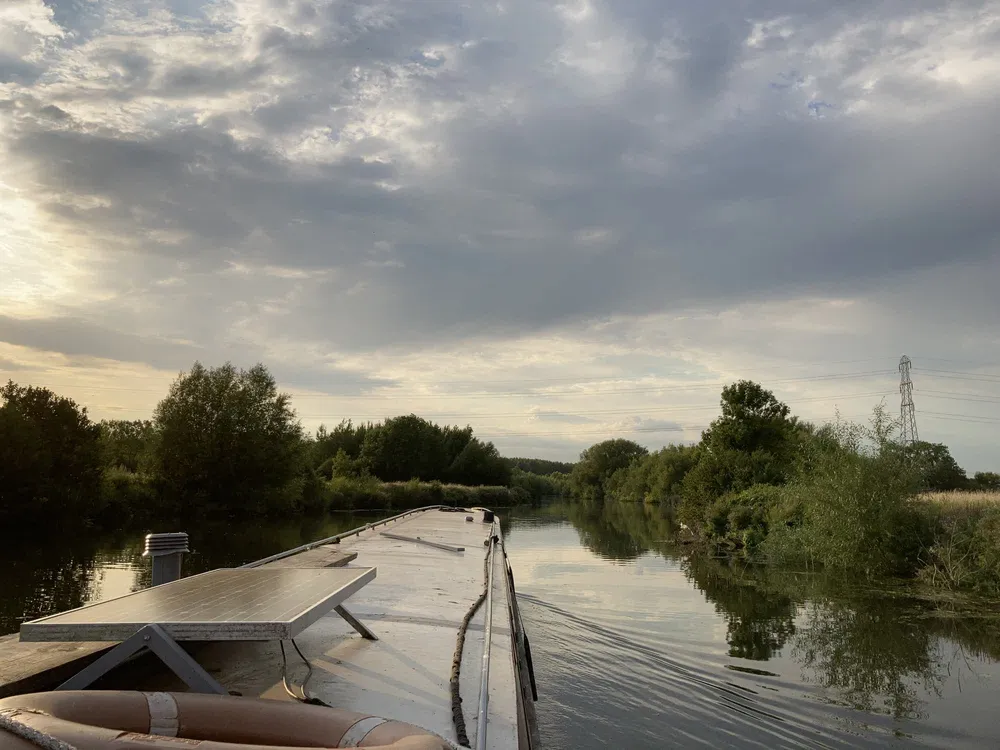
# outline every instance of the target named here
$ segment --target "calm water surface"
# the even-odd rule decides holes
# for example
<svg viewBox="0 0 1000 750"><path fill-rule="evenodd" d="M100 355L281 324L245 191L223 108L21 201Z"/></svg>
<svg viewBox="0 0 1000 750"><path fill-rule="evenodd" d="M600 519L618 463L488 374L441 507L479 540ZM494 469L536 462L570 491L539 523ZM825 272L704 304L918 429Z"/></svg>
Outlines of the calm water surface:
<svg viewBox="0 0 1000 750"><path fill-rule="evenodd" d="M804 572L756 570L687 554L669 541L669 523L655 512L629 505L592 513L576 508L505 513L503 517L523 615L531 640L539 691L539 719L544 749L711 747L835 747L910 746L976 748L1000 746L1000 725L994 720L1000 698L1000 617L995 603L929 599L902 585L877 590ZM148 567L141 557L141 534L123 536L60 538L4 550L0 559L0 631L14 631L22 617L35 617L148 585ZM185 573L238 564L367 523L377 516L366 514L274 525L218 525L192 531L192 554L185 560Z"/></svg>
<svg viewBox="0 0 1000 750"><path fill-rule="evenodd" d="M145 531L105 534L79 529L72 533L26 541L9 540L0 547L0 633L16 632L22 620L35 618L77 607L88 602L119 596L150 585L151 573L148 559L142 557ZM221 567L233 567L346 531L394 513L335 514L322 518L301 518L287 522L215 522L188 526L178 524L158 526L157 531L188 531L191 552L184 557L183 574L190 575Z"/></svg>
<svg viewBox="0 0 1000 750"><path fill-rule="evenodd" d="M507 539L539 683L539 723L546 750L585 748L750 747L862 747L909 746L979 748L1000 746L1000 666L1000 624L995 603L929 602L903 586L877 591L807 573L752 570L705 558L685 559L684 550L668 543L669 524L654 511L620 506L596 514L569 508L569 517L554 513L514 516L508 523Z"/></svg>

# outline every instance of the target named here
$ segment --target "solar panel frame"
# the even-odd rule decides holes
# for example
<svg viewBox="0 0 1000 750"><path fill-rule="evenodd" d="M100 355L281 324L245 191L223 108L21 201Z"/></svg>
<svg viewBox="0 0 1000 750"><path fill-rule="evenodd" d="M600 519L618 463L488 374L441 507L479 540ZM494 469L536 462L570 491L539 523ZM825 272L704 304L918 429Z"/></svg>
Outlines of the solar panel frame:
<svg viewBox="0 0 1000 750"><path fill-rule="evenodd" d="M156 623L175 640L250 640L254 641L290 639L342 603L376 577L377 568L228 568L215 570L23 623L20 629L20 641L123 641L144 626Z"/></svg>

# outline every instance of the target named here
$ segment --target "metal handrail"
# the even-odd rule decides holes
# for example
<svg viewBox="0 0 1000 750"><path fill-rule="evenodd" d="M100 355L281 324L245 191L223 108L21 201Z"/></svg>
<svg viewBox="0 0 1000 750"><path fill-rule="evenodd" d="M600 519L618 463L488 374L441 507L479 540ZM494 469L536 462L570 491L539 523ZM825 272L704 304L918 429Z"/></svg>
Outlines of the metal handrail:
<svg viewBox="0 0 1000 750"><path fill-rule="evenodd" d="M239 566L241 568L252 568L297 554L327 544L338 542L342 539L364 532L405 517L414 513L430 510L449 508L453 506L439 505L432 505L406 511L398 515L375 522L323 539L316 541Z"/></svg>
<svg viewBox="0 0 1000 750"><path fill-rule="evenodd" d="M490 659L492 636L493 604L493 581L497 533L497 525L495 520L491 525L490 536L490 548L487 581L487 590L484 632L484 644L477 725L477 733L476 750L485 750L486 746L488 715Z"/></svg>

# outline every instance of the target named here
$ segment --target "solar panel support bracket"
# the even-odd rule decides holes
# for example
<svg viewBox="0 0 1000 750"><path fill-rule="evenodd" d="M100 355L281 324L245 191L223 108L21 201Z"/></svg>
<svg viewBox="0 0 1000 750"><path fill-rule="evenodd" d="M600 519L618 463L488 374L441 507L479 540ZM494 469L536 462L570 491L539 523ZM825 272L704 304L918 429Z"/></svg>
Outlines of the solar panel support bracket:
<svg viewBox="0 0 1000 750"><path fill-rule="evenodd" d="M340 617L341 617L366 640L378 641L378 637L366 626L360 621L342 605L337 605L334 609Z"/></svg>
<svg viewBox="0 0 1000 750"><path fill-rule="evenodd" d="M173 672L195 692L225 695L229 693L175 641L163 628L156 624L148 624L139 629L136 633L116 646L59 686L56 690L78 690L85 689L107 673L144 649L151 651Z"/></svg>

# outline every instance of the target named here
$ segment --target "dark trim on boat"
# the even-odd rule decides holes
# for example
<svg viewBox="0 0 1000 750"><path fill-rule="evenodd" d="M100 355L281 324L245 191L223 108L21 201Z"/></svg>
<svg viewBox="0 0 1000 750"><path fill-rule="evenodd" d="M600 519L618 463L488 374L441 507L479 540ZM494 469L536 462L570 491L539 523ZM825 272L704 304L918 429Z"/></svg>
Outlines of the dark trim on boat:
<svg viewBox="0 0 1000 750"><path fill-rule="evenodd" d="M537 750L541 747L537 722L537 716L534 702L538 700L533 667L530 655L530 648L517 601L513 573L509 562L501 532L500 543L503 560L509 607L508 617L511 624L512 653L517 684L518 738L519 750Z"/></svg>

